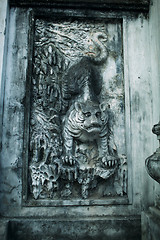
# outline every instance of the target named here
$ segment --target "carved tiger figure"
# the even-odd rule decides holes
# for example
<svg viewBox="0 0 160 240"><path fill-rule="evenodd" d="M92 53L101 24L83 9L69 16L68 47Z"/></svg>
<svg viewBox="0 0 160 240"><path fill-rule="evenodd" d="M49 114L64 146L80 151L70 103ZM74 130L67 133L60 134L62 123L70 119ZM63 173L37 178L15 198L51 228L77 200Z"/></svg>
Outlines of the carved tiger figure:
<svg viewBox="0 0 160 240"><path fill-rule="evenodd" d="M102 33L97 33L93 41L100 53L94 58L90 57L83 57L79 62L74 64L70 67L65 75L63 80L62 95L63 99L62 108L62 114L66 113L63 130L64 148L64 152L62 160L64 163L72 165L76 162L75 159L75 148L77 142L85 143L90 142L96 142L98 146L100 154L101 161L102 167L111 167L117 164L117 153L115 144L112 137L112 133L109 122L109 115L107 109L103 109L99 103L99 96L101 92L102 84L102 78L101 73L99 68L99 64L103 64L107 58L108 52L106 48L98 38L104 39L107 37Z"/></svg>
<svg viewBox="0 0 160 240"><path fill-rule="evenodd" d="M114 141L113 130L113 118L114 120L113 114L108 106L106 106L102 103L101 105L100 103L101 115L102 125L100 135L99 133L99 138L102 154L102 161L105 166L112 167L117 165L118 162L119 164L119 159L116 145Z"/></svg>
<svg viewBox="0 0 160 240"><path fill-rule="evenodd" d="M64 127L63 131L64 143L64 152L63 163L72 165L76 163L74 155L75 149L75 145L77 141L84 143L96 141L99 145L101 149L101 155L102 163L103 167L112 167L117 164L118 158L116 152L116 146L112 144L111 129L109 129L109 116L107 110L102 111L101 106L98 102L88 100L84 102L77 101L71 106L65 119Z"/></svg>

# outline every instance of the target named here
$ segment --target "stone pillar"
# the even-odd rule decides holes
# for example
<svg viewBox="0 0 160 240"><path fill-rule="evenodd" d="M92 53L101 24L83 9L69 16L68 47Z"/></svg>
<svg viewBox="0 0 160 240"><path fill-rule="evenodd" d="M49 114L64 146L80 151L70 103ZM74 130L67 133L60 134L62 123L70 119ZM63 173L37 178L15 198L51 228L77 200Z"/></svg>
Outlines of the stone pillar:
<svg viewBox="0 0 160 240"><path fill-rule="evenodd" d="M8 1L6 0L0 0L0 142L1 142L2 118L3 106L4 88L5 83L4 82L3 66L5 65L6 41L7 24L8 6ZM7 221L3 219L0 218L0 238L1 240L5 240L7 235ZM1 147L1 143L0 145Z"/></svg>
<svg viewBox="0 0 160 240"><path fill-rule="evenodd" d="M159 195L160 191L160 159L159 161L160 153L160 148L158 147L156 151L152 155L146 159L146 167L149 174L156 182L154 182L155 196L155 201L154 205L150 206L146 211L142 212L142 240L158 240L160 236L160 210L159 206L160 199ZM159 110L160 88L159 89L160 63L159 59L160 57L160 48L159 44L160 38L160 32L159 28L160 20L159 12L160 8L160 3L158 0L154 0L151 4L150 11L149 26L150 24L150 38L151 44L150 42L151 52L151 70L152 68L151 75L154 95L153 106L153 121L154 123L159 121L160 112ZM160 129L160 123L154 125L152 132L157 135L159 141ZM156 148L157 143L155 140L154 145Z"/></svg>
<svg viewBox="0 0 160 240"><path fill-rule="evenodd" d="M2 101L4 92L3 71L3 66L5 63L5 40L6 40L5 38L7 30L7 18L8 10L8 1L6 0L0 0L0 120L2 117L1 118L2 110Z"/></svg>
<svg viewBox="0 0 160 240"><path fill-rule="evenodd" d="M1 5L0 12L0 43L1 41L0 48L0 79L1 79L2 73L3 60L4 52L5 38L6 28L7 8L8 7L7 4L7 0L0 0L0 7ZM0 81L1 83L1 80Z"/></svg>

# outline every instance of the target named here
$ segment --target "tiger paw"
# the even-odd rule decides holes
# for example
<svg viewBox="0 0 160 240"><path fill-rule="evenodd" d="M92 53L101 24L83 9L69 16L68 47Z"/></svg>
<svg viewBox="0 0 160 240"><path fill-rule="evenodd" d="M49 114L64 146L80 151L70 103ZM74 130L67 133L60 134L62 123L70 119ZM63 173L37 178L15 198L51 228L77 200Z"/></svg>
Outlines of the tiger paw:
<svg viewBox="0 0 160 240"><path fill-rule="evenodd" d="M119 158L114 156L109 156L111 155L102 157L102 164L104 167L113 168L117 166L119 162Z"/></svg>
<svg viewBox="0 0 160 240"><path fill-rule="evenodd" d="M62 157L62 162L63 164L72 166L75 165L75 161L76 162L74 158L72 157L74 156L69 156L67 155Z"/></svg>

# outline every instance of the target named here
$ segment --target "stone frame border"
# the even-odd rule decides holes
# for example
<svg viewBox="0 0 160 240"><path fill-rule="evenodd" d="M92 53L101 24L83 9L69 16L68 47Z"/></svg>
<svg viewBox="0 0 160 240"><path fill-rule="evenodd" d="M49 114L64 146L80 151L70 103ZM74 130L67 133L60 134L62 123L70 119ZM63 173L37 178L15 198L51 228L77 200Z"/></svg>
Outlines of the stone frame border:
<svg viewBox="0 0 160 240"><path fill-rule="evenodd" d="M23 156L23 160L22 195L22 206L26 206L30 207L37 206L90 206L115 205L125 205L132 204L132 175L131 171L132 161L129 155L130 141L130 122L129 85L125 71L123 68L124 78L124 82L125 104L128 110L125 110L125 115L126 143L127 141L126 148L127 158L129 163L128 166L128 196L118 197L114 197L103 200L91 200L93 199L85 200L78 199L72 200L41 200L28 199L28 163L29 155L28 151L29 137L29 129L30 107L30 88L32 76L32 63L34 32L34 27L35 19L39 17L46 17L51 16L51 12L54 19L73 19L90 20L94 19L99 20L104 20L110 22L121 22L122 30L122 38L124 37L123 28L123 18L119 16L115 18L113 14L109 15L109 18L107 13L103 13L97 10L97 11L90 10L90 11L61 9L46 9L37 8L35 9L30 9L28 20L28 23L30 27L30 30L28 34L28 47L29 45L28 60L27 76L26 87L25 115L24 128L24 137ZM125 60L125 53L123 49L123 62ZM124 48L124 42L122 39L123 48ZM128 91L128 94L125 93Z"/></svg>

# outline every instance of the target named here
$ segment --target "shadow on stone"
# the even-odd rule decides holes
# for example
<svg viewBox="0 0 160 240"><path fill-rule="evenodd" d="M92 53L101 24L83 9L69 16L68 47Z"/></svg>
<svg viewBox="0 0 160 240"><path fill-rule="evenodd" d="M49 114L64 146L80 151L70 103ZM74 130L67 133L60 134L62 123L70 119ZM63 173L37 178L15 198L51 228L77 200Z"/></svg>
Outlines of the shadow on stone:
<svg viewBox="0 0 160 240"><path fill-rule="evenodd" d="M46 219L40 220L35 219L29 220L13 220L9 222L8 227L8 233L7 240L50 240L107 240L105 239L114 240L140 240L141 238L140 219L134 219L136 218L128 219L117 219L112 218L105 220L95 220L63 221L55 221Z"/></svg>

